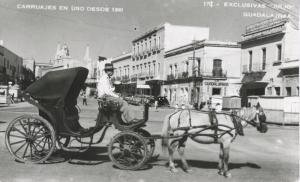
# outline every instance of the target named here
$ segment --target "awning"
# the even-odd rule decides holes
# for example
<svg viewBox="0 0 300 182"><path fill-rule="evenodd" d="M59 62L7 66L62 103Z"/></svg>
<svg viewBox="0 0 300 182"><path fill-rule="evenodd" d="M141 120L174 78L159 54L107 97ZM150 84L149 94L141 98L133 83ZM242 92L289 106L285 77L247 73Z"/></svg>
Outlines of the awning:
<svg viewBox="0 0 300 182"><path fill-rule="evenodd" d="M137 85L137 88L148 89L150 89L150 86L148 85Z"/></svg>
<svg viewBox="0 0 300 182"><path fill-rule="evenodd" d="M298 68L299 66L300 65L295 65L293 66L287 66L279 68L281 70L285 69L289 69Z"/></svg>
<svg viewBox="0 0 300 182"><path fill-rule="evenodd" d="M295 59L297 60L292 60L287 62L283 62L282 66L279 68L280 70L284 69L288 69L299 68L299 60Z"/></svg>

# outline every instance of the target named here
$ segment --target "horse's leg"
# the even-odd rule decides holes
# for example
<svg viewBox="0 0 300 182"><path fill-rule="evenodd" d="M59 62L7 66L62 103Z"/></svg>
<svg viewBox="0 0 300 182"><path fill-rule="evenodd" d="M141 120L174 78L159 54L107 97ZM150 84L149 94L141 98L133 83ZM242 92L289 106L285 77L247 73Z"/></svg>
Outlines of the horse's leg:
<svg viewBox="0 0 300 182"><path fill-rule="evenodd" d="M224 155L223 153L224 157L224 165L223 167L224 171L224 175L225 177L229 177L229 178L231 177L231 173L228 172L228 167L229 157L230 147L230 143L231 143L229 139L228 141L224 142L223 145L223 149Z"/></svg>
<svg viewBox="0 0 300 182"><path fill-rule="evenodd" d="M175 173L179 171L175 168L174 158L173 156L175 148L177 147L179 142L177 141L179 140L173 140L169 146L168 148L169 154L169 167L171 171L171 172Z"/></svg>
<svg viewBox="0 0 300 182"><path fill-rule="evenodd" d="M192 171L189 167L185 158L184 154L185 146L187 139L187 137L183 137L179 142L178 151L180 158L182 162L183 168L184 171L190 173L188 172L192 172Z"/></svg>
<svg viewBox="0 0 300 182"><path fill-rule="evenodd" d="M224 175L224 168L223 170L224 166L224 150L223 145L224 144L220 143L220 150L219 157L218 170L219 168L218 174L220 175Z"/></svg>

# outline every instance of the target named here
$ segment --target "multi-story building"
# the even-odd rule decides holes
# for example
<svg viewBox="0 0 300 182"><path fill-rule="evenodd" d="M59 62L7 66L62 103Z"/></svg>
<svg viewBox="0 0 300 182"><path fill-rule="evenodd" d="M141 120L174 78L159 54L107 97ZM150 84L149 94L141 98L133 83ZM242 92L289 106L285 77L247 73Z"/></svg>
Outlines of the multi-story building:
<svg viewBox="0 0 300 182"><path fill-rule="evenodd" d="M279 96L299 96L299 60L300 54L299 47L299 30L290 23L289 19L270 19L247 26L245 32L242 36L242 41L240 42L242 50L242 86L241 91L242 101L242 105L248 104L248 101L247 97L252 95Z"/></svg>
<svg viewBox="0 0 300 182"><path fill-rule="evenodd" d="M23 62L23 74L24 76L22 82L23 82L22 85L22 89L24 89L28 87L29 85L35 81L35 60L32 58L28 58L30 59L24 59Z"/></svg>
<svg viewBox="0 0 300 182"><path fill-rule="evenodd" d="M65 44L62 46L59 44L58 43L56 54L54 59L52 60L50 60L50 62L53 66L53 70L63 69L77 67L81 67L79 66L86 67L87 65L87 63L86 62L75 59L72 58L70 54L69 48L68 48L67 44ZM89 51L89 48L88 49Z"/></svg>
<svg viewBox="0 0 300 182"><path fill-rule="evenodd" d="M40 78L50 70L54 67L53 66L51 63L41 62L40 63L36 62L35 65L35 78L38 79Z"/></svg>
<svg viewBox="0 0 300 182"><path fill-rule="evenodd" d="M116 91L120 92L124 95L132 95L136 94L136 88L138 87L136 83L137 78L137 74L132 74L131 66L132 64L132 60L131 53L125 53L121 55L110 59L115 69L114 72L113 82L116 84Z"/></svg>
<svg viewBox="0 0 300 182"><path fill-rule="evenodd" d="M172 25L166 22L165 24L155 27L140 36L136 38L132 41L132 63L129 68L131 75L136 75L137 81L137 87L139 84L141 88L147 88L147 84L150 89L151 94L155 96L160 95L161 84L164 76L163 68L164 66L164 56L166 52L174 48L188 43L194 40L200 40L209 38L209 28L203 27L196 27L176 25Z"/></svg>
<svg viewBox="0 0 300 182"><path fill-rule="evenodd" d="M3 84L7 85L9 83L7 82L12 82L13 84L17 83L17 85L22 78L23 80L22 68L23 62L23 58L19 56L15 53L11 51L5 47L1 45L0 46L0 83Z"/></svg>
<svg viewBox="0 0 300 182"><path fill-rule="evenodd" d="M206 102L211 98L219 98L219 102L221 102L221 97L231 95L239 95L240 67L240 47L237 43L205 40L200 41L194 41L188 44L166 51L165 54L164 67L162 72L164 73L163 78L164 82L162 86L162 90L161 95L166 96L168 99L171 105L179 104L196 104L200 105L201 102Z"/></svg>

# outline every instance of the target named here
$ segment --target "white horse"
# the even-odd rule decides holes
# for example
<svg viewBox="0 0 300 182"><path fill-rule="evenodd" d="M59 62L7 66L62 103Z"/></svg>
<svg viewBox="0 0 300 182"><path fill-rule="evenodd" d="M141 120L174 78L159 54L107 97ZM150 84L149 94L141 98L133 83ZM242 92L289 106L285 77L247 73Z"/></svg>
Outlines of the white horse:
<svg viewBox="0 0 300 182"><path fill-rule="evenodd" d="M220 144L220 149L218 169L219 169L218 174L223 175L226 177L232 177L228 170L228 166L230 145L234 140L238 132L237 123L242 127L245 127L249 124L257 128L259 132L263 133L267 132L266 117L262 107L259 104L255 107L247 108L243 108L233 115L227 112L219 113L210 116L211 113L202 111L190 110L185 110L177 111L165 117L162 133L163 138L162 143L162 148L164 152L168 147L169 157L169 167L172 172L178 172L173 161L173 154L176 146L183 165L183 169L187 172L191 171L184 156L185 145L188 138L191 138L193 141L204 144L210 144L215 143ZM212 123L212 119L214 119L215 124ZM169 145L169 139L171 140Z"/></svg>

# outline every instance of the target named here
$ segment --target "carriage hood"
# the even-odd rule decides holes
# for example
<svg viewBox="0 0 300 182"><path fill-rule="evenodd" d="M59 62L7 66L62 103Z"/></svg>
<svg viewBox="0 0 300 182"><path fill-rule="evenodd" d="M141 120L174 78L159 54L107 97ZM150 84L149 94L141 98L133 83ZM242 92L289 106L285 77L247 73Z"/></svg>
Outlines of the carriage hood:
<svg viewBox="0 0 300 182"><path fill-rule="evenodd" d="M50 100L55 101L56 105L73 104L77 104L77 98L79 95L80 91L83 87L83 86L88 74L88 69L81 67L74 68L66 69L61 70L53 71L47 73L42 77L38 80L31 84L25 91L25 93L29 93L32 98L39 100Z"/></svg>

